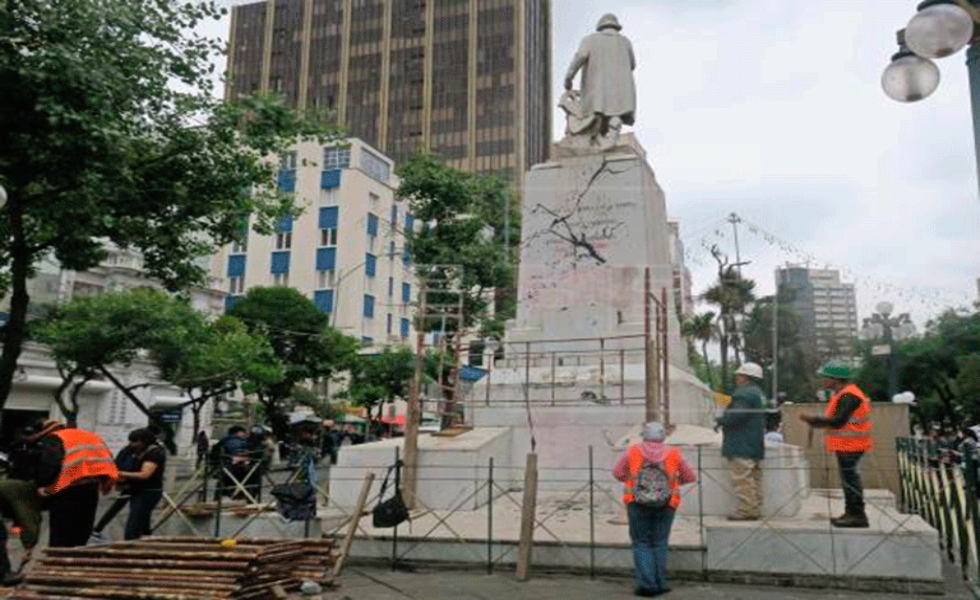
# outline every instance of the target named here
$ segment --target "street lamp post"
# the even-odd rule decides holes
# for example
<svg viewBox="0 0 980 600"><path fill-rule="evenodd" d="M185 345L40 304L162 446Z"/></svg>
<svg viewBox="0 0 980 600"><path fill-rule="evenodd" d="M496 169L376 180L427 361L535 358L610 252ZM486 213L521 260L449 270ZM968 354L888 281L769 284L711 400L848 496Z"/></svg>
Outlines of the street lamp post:
<svg viewBox="0 0 980 600"><path fill-rule="evenodd" d="M914 102L930 96L939 85L940 72L933 60L953 55L968 45L966 61L970 85L975 151L979 186L980 182L980 26L980 0L926 0L918 5L918 12L911 19L905 29L898 32L899 52L892 57L892 61L882 76L882 85L886 94L893 99L902 102Z"/></svg>
<svg viewBox="0 0 980 600"><path fill-rule="evenodd" d="M908 313L892 316L893 308L892 304L888 302L881 302L876 307L876 313L864 321L862 336L871 340L880 339L884 341L884 346L873 346L872 355L888 355L888 393L889 399L893 399L898 393L898 363L894 347L895 342L908 338L915 333L915 328Z"/></svg>

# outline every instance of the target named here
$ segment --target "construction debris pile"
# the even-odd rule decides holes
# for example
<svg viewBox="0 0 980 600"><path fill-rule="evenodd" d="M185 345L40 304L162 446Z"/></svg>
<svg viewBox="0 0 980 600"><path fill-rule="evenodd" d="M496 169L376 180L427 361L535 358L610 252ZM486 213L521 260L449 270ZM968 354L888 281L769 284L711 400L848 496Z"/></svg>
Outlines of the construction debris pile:
<svg viewBox="0 0 980 600"><path fill-rule="evenodd" d="M284 593L298 589L304 580L311 580L325 586L332 585L331 572L335 559L332 542L325 540L238 540L234 542L184 537L159 537L102 546L66 549L48 549L24 578L25 585L10 595L11 599L29 600L108 599L171 600L222 600L227 599L258 600L282 597Z"/></svg>

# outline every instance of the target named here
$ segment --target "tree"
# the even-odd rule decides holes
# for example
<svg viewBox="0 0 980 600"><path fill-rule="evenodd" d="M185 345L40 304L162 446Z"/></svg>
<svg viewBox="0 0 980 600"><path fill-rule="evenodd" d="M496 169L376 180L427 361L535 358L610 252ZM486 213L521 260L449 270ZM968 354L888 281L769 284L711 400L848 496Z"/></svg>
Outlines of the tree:
<svg viewBox="0 0 980 600"><path fill-rule="evenodd" d="M355 357L359 342L353 338L342 334L328 325L328 315L320 310L311 300L292 288L275 287L271 288L253 288L233 306L229 314L243 322L250 332L267 338L277 361L283 366L283 377L275 382L264 380L250 380L246 390L256 394L264 407L266 416L277 437L284 439L288 432L288 420L286 416L286 401L292 396L297 385L308 381L327 380L348 369Z"/></svg>
<svg viewBox="0 0 980 600"><path fill-rule="evenodd" d="M121 368L128 369L139 359L153 355L161 355L185 345L192 347L201 343L207 330L203 315L193 310L187 302L157 290L141 288L123 292L109 292L98 295L77 298L58 308L50 318L36 326L36 338L49 347L63 381L55 393L55 400L68 422L75 422L78 414L78 396L85 383L95 379L107 379L121 391L135 406L166 433L169 447L174 452L172 429L135 394L136 390L150 386L150 380L125 384L116 371ZM68 398L63 397L66 391L70 391Z"/></svg>
<svg viewBox="0 0 980 600"><path fill-rule="evenodd" d="M182 389L189 400L180 408L189 407L192 412L194 437L200 432L201 411L209 401L236 391L242 383L273 385L284 377L284 370L277 360L268 341L264 337L250 333L242 322L227 316L204 324L204 328L165 338L165 343L158 343L151 350L151 358L160 370L161 378Z"/></svg>
<svg viewBox="0 0 980 600"><path fill-rule="evenodd" d="M701 357L708 379L709 387L715 388L714 378L711 376L710 361L708 356L707 345L718 338L718 331L717 326L714 320L715 316L714 312L709 311L694 316L683 324L683 334L693 341L700 343L701 347Z"/></svg>
<svg viewBox="0 0 980 600"><path fill-rule="evenodd" d="M722 391L729 389L729 348L734 351L736 362L740 361L741 338L739 331L739 318L754 300L755 282L741 276L740 267L748 263L729 264L727 257L723 255L716 245L710 250L718 263L718 281L702 295L703 300L719 309L718 319L722 377L721 386Z"/></svg>
<svg viewBox="0 0 980 600"><path fill-rule="evenodd" d="M409 348L385 348L380 353L359 355L351 366L349 387L346 394L355 405L367 408L369 415L372 409L377 408L377 419L380 420L383 405L396 399L408 397L415 371L415 356Z"/></svg>
<svg viewBox="0 0 980 600"><path fill-rule="evenodd" d="M445 331L446 348L451 348L460 328L471 330L478 327L484 337L501 338L505 320L513 316L516 305L515 298L499 291L513 289L516 270L514 255L520 239L518 203L509 200L510 188L501 179L462 172L440 164L432 155L417 155L399 167L398 174L401 179L398 195L409 202L412 213L422 224L420 232L407 232L410 255L416 265L416 274L425 287L427 305L434 308L417 317L417 329L424 331ZM441 319L446 312L459 312L448 308L462 303L462 324L459 318ZM454 401L452 385L447 385L443 392L450 413ZM489 310L496 303L498 311Z"/></svg>
<svg viewBox="0 0 980 600"><path fill-rule="evenodd" d="M801 331L800 322L794 311L786 303L785 299L780 296L777 315L778 390L793 401L809 401L817 389L816 372L819 366L815 361L809 358L813 355L802 347L800 335ZM766 389L771 389L774 357L772 333L773 319L773 296L759 299L753 304L742 325L742 335L746 360L758 363L763 367L767 375L764 385Z"/></svg>
<svg viewBox="0 0 980 600"><path fill-rule="evenodd" d="M240 236L246 216L257 231L269 231L274 219L293 209L291 196L278 192L274 184L275 164L268 159L300 138L337 133L320 119L298 115L272 97L254 97L232 102L217 101L213 92L213 64L223 45L194 32L198 24L223 15L213 2L196 0L62 1L7 0L0 5L0 177L10 199L0 212L0 266L5 267L4 288L11 300L0 359L0 410L7 400L25 336L29 300L27 284L39 260L52 255L66 268L84 272L104 259L106 242L142 252L147 271L173 291L203 281L204 272L194 261Z"/></svg>

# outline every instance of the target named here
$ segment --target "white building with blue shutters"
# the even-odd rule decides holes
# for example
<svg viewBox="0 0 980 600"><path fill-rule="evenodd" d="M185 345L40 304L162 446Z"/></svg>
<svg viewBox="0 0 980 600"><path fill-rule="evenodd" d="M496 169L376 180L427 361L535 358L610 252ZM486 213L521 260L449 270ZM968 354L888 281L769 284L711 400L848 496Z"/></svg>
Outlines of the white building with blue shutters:
<svg viewBox="0 0 980 600"><path fill-rule="evenodd" d="M342 332L359 339L367 346L409 344L413 331L412 310L417 294L404 234L415 226L406 202L396 199L397 182L391 160L359 139L350 139L346 144L325 146L312 142L301 143L281 159L278 186L284 191L294 193L302 214L280 220L273 235L259 235L250 229L245 243L223 247L212 260L212 273L223 280L227 308L253 287L287 286L299 290L330 316L330 323Z"/></svg>

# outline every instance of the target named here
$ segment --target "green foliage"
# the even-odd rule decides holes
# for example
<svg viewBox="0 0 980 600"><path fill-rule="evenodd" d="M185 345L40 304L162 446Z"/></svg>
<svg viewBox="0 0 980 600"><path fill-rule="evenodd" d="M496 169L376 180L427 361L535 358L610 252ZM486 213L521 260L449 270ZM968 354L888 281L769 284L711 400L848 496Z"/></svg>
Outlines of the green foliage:
<svg viewBox="0 0 980 600"><path fill-rule="evenodd" d="M277 436L283 440L288 430L285 401L294 394L294 389L299 383L307 381L328 380L351 366L359 344L354 338L346 336L329 326L328 317L311 300L292 288L275 287L271 288L253 288L233 306L230 315L242 321L251 333L264 336L268 340L275 358L283 368L283 377L276 381L249 379L246 391L254 392L265 405L267 417Z"/></svg>
<svg viewBox="0 0 980 600"><path fill-rule="evenodd" d="M721 358L721 369L723 376L720 386L721 390L728 390L730 386L729 370L729 350L734 350L735 362L739 362L742 343L739 319L755 300L754 292L755 282L742 277L739 264L729 264L728 258L723 255L718 247L714 246L711 251L718 264L718 281L701 296L704 301L718 309L717 327Z"/></svg>
<svg viewBox="0 0 980 600"><path fill-rule="evenodd" d="M429 155L417 155L399 167L398 172L401 182L397 195L409 201L412 213L423 225L419 233L409 232L408 244L413 262L417 265L419 277L426 281L429 289L428 302L436 304L454 304L460 301L456 290L462 290L467 328L478 324L486 335L501 336L503 320L512 317L516 305L508 295L498 306L499 312L491 316L490 310L493 300L487 292L495 289L512 290L516 271L514 254L520 240L520 214L517 200L509 201L510 249L505 244L506 205L511 192L506 183L496 178L465 173L440 164L437 159ZM434 319L425 324L427 332L441 325ZM450 336L459 323L447 322Z"/></svg>
<svg viewBox="0 0 980 600"><path fill-rule="evenodd" d="M912 391L917 397L919 418L922 423L943 422L949 425L976 424L980 419L980 313L966 314L948 311L928 323L923 334L894 344L894 352L897 363L900 391ZM876 400L887 400L888 357L870 355L872 343L863 343L857 349L864 363L856 378L857 383Z"/></svg>
<svg viewBox="0 0 980 600"><path fill-rule="evenodd" d="M399 398L408 400L415 369L415 356L409 348L384 348L379 354L360 354L351 366L349 387L345 395L357 406L366 407L369 412L377 407L379 419L382 405Z"/></svg>
<svg viewBox="0 0 980 600"><path fill-rule="evenodd" d="M715 388L715 379L710 367L711 363L707 349L707 345L718 338L718 331L714 312L709 311L694 316L682 324L682 334L692 343L700 343L701 353L699 357L695 354L693 358L700 359L692 361L696 374L711 387Z"/></svg>
<svg viewBox="0 0 980 600"><path fill-rule="evenodd" d="M173 0L80 0L62 1L6 0L0 8L0 178L10 197L0 220L0 264L9 268L11 307L0 366L0 408L5 403L25 332L28 298L26 283L39 259L53 255L67 268L86 271L105 257L104 242L141 251L148 272L172 290L202 282L205 273L194 260L241 235L241 221L248 215L255 230L268 231L274 219L292 208L292 198L275 190L275 165L266 160L301 138L332 136L338 132L315 115L298 115L273 97L255 97L228 104L215 98L212 73L224 43L195 33L203 22L219 19L225 11L212 2Z"/></svg>

